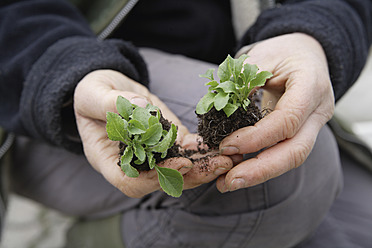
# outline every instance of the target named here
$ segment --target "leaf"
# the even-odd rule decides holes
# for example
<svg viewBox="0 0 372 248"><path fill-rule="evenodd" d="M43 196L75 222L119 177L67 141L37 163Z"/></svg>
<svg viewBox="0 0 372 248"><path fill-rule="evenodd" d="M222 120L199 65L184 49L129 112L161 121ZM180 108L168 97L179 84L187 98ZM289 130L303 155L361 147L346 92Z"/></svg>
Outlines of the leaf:
<svg viewBox="0 0 372 248"><path fill-rule="evenodd" d="M230 116L238 109L238 106L228 103L223 109L223 110L228 118Z"/></svg>
<svg viewBox="0 0 372 248"><path fill-rule="evenodd" d="M221 92L217 94L214 100L214 107L215 107L217 111L219 111L225 107L228 102L229 98L229 94L227 93Z"/></svg>
<svg viewBox="0 0 372 248"><path fill-rule="evenodd" d="M156 123L148 128L145 133L144 132L141 136L141 142L149 146L153 146L153 145L157 144L162 136L162 126L160 123ZM157 118L155 117L154 117L155 119Z"/></svg>
<svg viewBox="0 0 372 248"><path fill-rule="evenodd" d="M151 115L148 121L149 125L149 127L150 127L159 123L159 119L155 116Z"/></svg>
<svg viewBox="0 0 372 248"><path fill-rule="evenodd" d="M144 127L142 123L137 120L133 119L128 122L129 126L128 124L128 129L129 133L130 133L134 135L136 134L140 134L145 133L147 129Z"/></svg>
<svg viewBox="0 0 372 248"><path fill-rule="evenodd" d="M152 152L148 152L146 153L149 166L150 169L152 169L156 166L156 162L154 158L154 156Z"/></svg>
<svg viewBox="0 0 372 248"><path fill-rule="evenodd" d="M170 143L170 147L175 143L177 136L177 126L173 124L171 124L171 127L172 135Z"/></svg>
<svg viewBox="0 0 372 248"><path fill-rule="evenodd" d="M141 144L136 142L133 143L134 153L140 162L143 163L146 159L146 154L145 150Z"/></svg>
<svg viewBox="0 0 372 248"><path fill-rule="evenodd" d="M232 75L229 69L229 56L231 59L231 56L229 54L228 56L219 66L217 71L217 75L220 79L221 82L227 81L230 80L230 79Z"/></svg>
<svg viewBox="0 0 372 248"><path fill-rule="evenodd" d="M205 95L204 95L198 103L196 107L196 113L199 114L204 114L208 112L212 107L213 106L214 98L216 95L215 93L209 92Z"/></svg>
<svg viewBox="0 0 372 248"><path fill-rule="evenodd" d="M119 114L127 121L129 121L129 116L132 114L133 110L133 106L130 101L125 98L121 96L118 96L116 102L116 107Z"/></svg>
<svg viewBox="0 0 372 248"><path fill-rule="evenodd" d="M238 79L243 67L243 63L246 58L248 58L248 55L244 54L237 59L233 59L233 58L228 56L229 63L228 64L230 68L231 72L232 76L233 74L234 82L236 82L237 84Z"/></svg>
<svg viewBox="0 0 372 248"><path fill-rule="evenodd" d="M133 151L132 147L128 145L125 149L122 156L121 156L120 160L120 164L121 166L125 164L130 164L132 160L133 156Z"/></svg>
<svg viewBox="0 0 372 248"><path fill-rule="evenodd" d="M206 86L210 86L208 90L209 91L211 91L215 89L215 87L216 87L220 84L216 81L214 80L212 81L211 81L205 84Z"/></svg>
<svg viewBox="0 0 372 248"><path fill-rule="evenodd" d="M118 114L110 112L107 112L106 115L107 122L106 127L106 131L110 140L117 141L121 141L125 143L129 140L129 137L127 131L128 123L121 117Z"/></svg>
<svg viewBox="0 0 372 248"><path fill-rule="evenodd" d="M206 73L204 74L200 74L199 77L207 78L208 79L212 81L214 80L213 74L214 70L215 69L208 69Z"/></svg>
<svg viewBox="0 0 372 248"><path fill-rule="evenodd" d="M257 74L255 78L251 81L249 89L250 88L258 87L260 86L264 86L265 83L267 79L271 78L273 75L273 74L267 71L261 71L261 72Z"/></svg>
<svg viewBox="0 0 372 248"><path fill-rule="evenodd" d="M144 108L140 107L136 107L133 111L132 118L134 120L136 120L140 122L145 128L146 130L149 126L148 122L150 117L151 116L152 116L149 112L149 111Z"/></svg>
<svg viewBox="0 0 372 248"><path fill-rule="evenodd" d="M125 164L121 165L121 168L124 173L129 177L135 178L139 176L139 172L134 167L129 164Z"/></svg>
<svg viewBox="0 0 372 248"><path fill-rule="evenodd" d="M153 105L149 103L148 103L145 108L147 111L148 109L148 112L158 111L159 108L158 107Z"/></svg>
<svg viewBox="0 0 372 248"><path fill-rule="evenodd" d="M245 110L247 106L248 107L250 103L250 100L249 99L245 99L243 102L243 106L244 108ZM244 106L245 106L246 107L244 107Z"/></svg>
<svg viewBox="0 0 372 248"><path fill-rule="evenodd" d="M222 83L217 86L216 88L221 88L226 93L236 93L236 84L234 82L230 81L226 81Z"/></svg>
<svg viewBox="0 0 372 248"><path fill-rule="evenodd" d="M246 85L254 78L255 78L257 73L258 69L257 65L253 65L246 63L244 66L244 71L243 69L242 76L244 81Z"/></svg>
<svg viewBox="0 0 372 248"><path fill-rule="evenodd" d="M160 142L156 145L150 148L152 149L149 150L156 152L163 153L167 151L173 144L175 142L171 143L174 137L173 135L174 131L174 130L172 127L169 131Z"/></svg>
<svg viewBox="0 0 372 248"><path fill-rule="evenodd" d="M179 197L182 195L183 185L183 177L181 173L176 170L168 168L163 167L155 166L156 171L157 171L159 183L164 192L171 196L175 197Z"/></svg>

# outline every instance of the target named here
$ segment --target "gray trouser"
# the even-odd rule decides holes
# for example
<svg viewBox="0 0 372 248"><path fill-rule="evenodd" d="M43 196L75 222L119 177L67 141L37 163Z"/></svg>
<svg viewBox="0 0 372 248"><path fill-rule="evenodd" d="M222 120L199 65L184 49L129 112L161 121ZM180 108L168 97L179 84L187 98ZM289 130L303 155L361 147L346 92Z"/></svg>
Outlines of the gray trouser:
<svg viewBox="0 0 372 248"><path fill-rule="evenodd" d="M203 185L195 189L186 190L179 199L169 197L161 192L156 192L141 199L130 199L113 187L89 165L84 156L72 154L64 150L25 138L17 138L16 151L22 155L17 157L13 171L14 190L19 193L67 214L89 218L105 217L118 213L122 213L121 221L122 235L126 247L157 247L161 248L172 247L234 247L238 248L247 247L292 247L307 239L316 229L325 217L336 197L342 185L342 175L337 145L329 129L325 126L320 132L314 148L306 162L300 167L272 180L254 187L223 194L216 189L215 182ZM142 52L149 66L151 80L150 89L154 94L158 95L192 132L196 131L196 119L194 111L197 101L206 93L205 80L197 76L209 69L217 66L179 56L172 56L143 48Z"/></svg>

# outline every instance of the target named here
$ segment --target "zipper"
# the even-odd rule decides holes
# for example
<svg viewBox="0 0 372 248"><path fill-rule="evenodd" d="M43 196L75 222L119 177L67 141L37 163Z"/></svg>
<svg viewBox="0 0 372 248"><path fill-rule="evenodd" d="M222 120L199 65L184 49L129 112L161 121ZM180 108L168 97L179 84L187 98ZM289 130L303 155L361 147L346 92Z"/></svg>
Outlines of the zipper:
<svg viewBox="0 0 372 248"><path fill-rule="evenodd" d="M137 3L140 0L129 0L128 2L113 19L104 30L99 33L98 38L99 40L103 40L107 38L108 36L112 34L112 33L118 26L128 14Z"/></svg>
<svg viewBox="0 0 372 248"><path fill-rule="evenodd" d="M14 139L15 139L15 135L13 133L9 133L6 138L4 142L0 147L0 159L2 158L9 149L13 143Z"/></svg>

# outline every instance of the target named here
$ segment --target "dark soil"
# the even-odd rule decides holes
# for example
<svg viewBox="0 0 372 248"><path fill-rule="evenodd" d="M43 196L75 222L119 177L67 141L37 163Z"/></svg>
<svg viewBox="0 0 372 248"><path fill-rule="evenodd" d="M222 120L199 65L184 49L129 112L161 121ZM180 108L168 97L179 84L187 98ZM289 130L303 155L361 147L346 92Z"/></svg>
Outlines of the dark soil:
<svg viewBox="0 0 372 248"><path fill-rule="evenodd" d="M248 126L252 126L261 119L264 117L260 110L255 104L252 100L246 112L242 107L238 108L228 119L223 110L218 111L213 107L208 113L201 115L197 115L198 119L198 133L203 139L203 143L207 145L211 149L218 149L221 141L227 136L233 132L241 128Z"/></svg>
<svg viewBox="0 0 372 248"><path fill-rule="evenodd" d="M254 101L256 101L251 99L251 103L249 106L247 111L242 108L238 108L238 110L228 118L223 111L218 111L214 109L203 115L197 115L199 120L198 125L198 133L203 139L203 143L207 145L209 149L205 149L199 148L202 146L201 141L197 150L182 150L179 145L175 144L169 149L165 158L161 158L161 153L154 153L154 157L156 161L156 164L166 159L176 157L184 157L189 159L194 162L199 162L200 172L205 172L209 170L209 158L216 155L207 155L197 159L191 157L196 153L204 154L211 150L218 149L221 141L228 135L237 130L246 126L252 126L265 116L256 105ZM131 165L139 171L150 170L147 160L144 163L139 165L132 162ZM161 115L159 122L163 125L163 129L169 131L172 124ZM120 151L119 155L121 157L127 145L121 142L119 145ZM132 161L136 161L135 157ZM118 164L120 167L120 160Z"/></svg>

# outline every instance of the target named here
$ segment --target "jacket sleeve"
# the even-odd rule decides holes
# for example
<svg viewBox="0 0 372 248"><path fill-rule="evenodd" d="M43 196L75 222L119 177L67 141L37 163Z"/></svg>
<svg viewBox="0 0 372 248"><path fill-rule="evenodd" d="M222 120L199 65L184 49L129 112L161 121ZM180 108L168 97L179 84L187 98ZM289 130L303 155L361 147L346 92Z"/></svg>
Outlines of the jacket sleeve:
<svg viewBox="0 0 372 248"><path fill-rule="evenodd" d="M300 1L293 0L289 1L283 1L274 8L264 11L259 17L256 22L245 34L241 41L240 46L250 44L265 39L288 33L299 32L309 34L320 42L326 54L329 66L331 80L333 85L336 100L338 100L357 79L365 63L372 38L372 1L368 0L316 0Z"/></svg>
<svg viewBox="0 0 372 248"><path fill-rule="evenodd" d="M58 146L62 146L72 151L81 151L81 145L79 140L74 138L67 133L66 127L71 126L76 130L75 122L72 107L67 104L72 97L76 84L88 73L97 69L112 69L121 72L135 80L146 85L148 81L146 66L144 62L134 46L126 42L117 40L109 40L101 41L97 39L77 9L65 1L57 0L31 0L27 1L4 1L0 5L0 126L9 131L41 139Z"/></svg>

